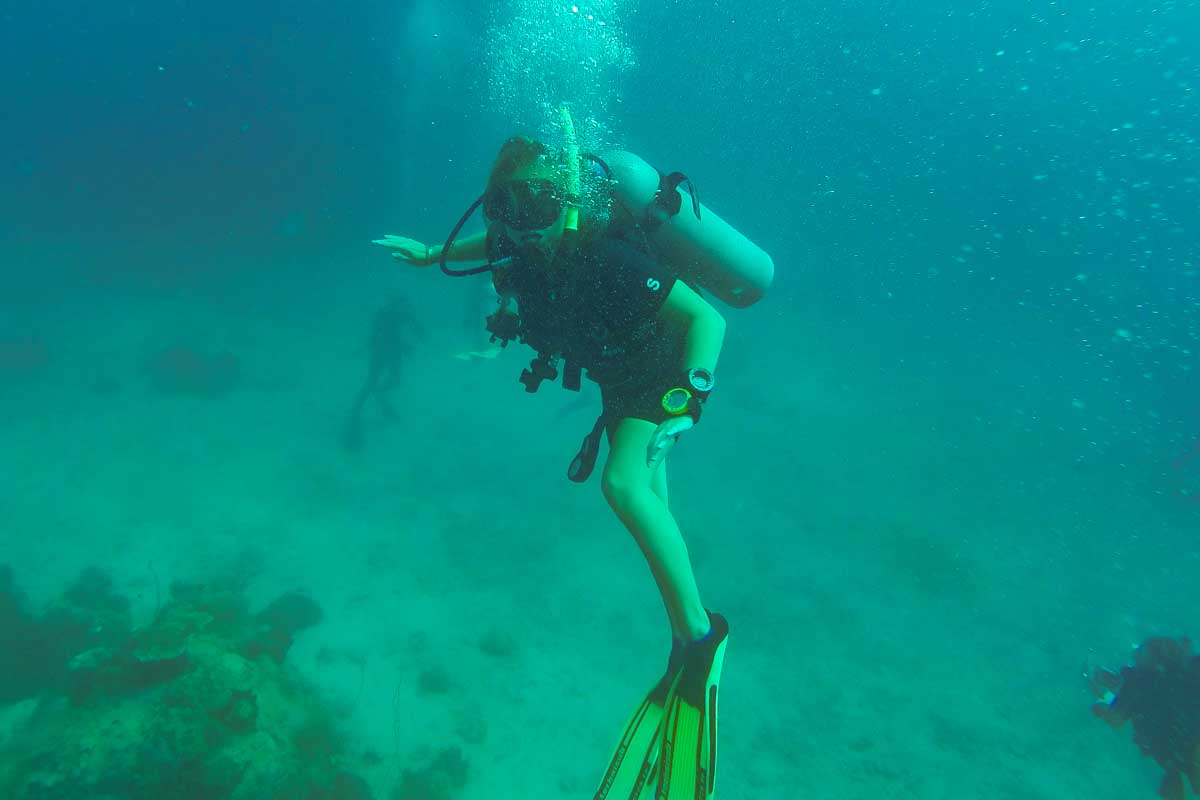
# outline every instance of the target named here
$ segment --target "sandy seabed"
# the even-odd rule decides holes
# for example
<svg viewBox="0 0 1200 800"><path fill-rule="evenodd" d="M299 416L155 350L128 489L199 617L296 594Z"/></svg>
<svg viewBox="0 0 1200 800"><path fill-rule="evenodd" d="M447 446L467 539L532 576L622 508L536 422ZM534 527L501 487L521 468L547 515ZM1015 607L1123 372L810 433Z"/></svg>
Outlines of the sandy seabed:
<svg viewBox="0 0 1200 800"><path fill-rule="evenodd" d="M460 800L590 797L625 716L664 665L668 641L660 604L638 550L603 503L597 476L583 489L565 481L565 467L597 412L598 396L580 401L552 386L528 397L514 381L529 355L515 346L493 360L452 357L482 344L456 326L429 324L394 396L400 419L387 420L367 408L365 448L353 454L340 447L339 431L366 364L361 348L372 299L332 298L315 314L266 315L143 299L44 326L53 358L43 371L0 384L4 541L0 554L34 607L47 603L86 567L101 567L147 621L173 580L209 581L252 564L251 594L258 605L285 591L302 590L322 606L324 621L298 639L288 663L333 706L350 746L383 756L368 779L383 798L401 774L456 746L470 765ZM728 616L732 629L723 685L718 796L724 800L810 797L1032 800L1153 798L1159 773L1127 740L1091 718L1085 673L1097 664L1120 665L1148 634L1194 634L1184 604L1197 564L1196 550L1183 548L1197 514L1127 465L1079 462L1068 434L973 405L935 376L882 372L827 343L799 347L794 376L761 362L730 368L700 427L682 440L671 462L671 503L689 541L705 601ZM164 394L151 386L143 366L156 349L180 343L237 353L244 377L219 397Z"/></svg>

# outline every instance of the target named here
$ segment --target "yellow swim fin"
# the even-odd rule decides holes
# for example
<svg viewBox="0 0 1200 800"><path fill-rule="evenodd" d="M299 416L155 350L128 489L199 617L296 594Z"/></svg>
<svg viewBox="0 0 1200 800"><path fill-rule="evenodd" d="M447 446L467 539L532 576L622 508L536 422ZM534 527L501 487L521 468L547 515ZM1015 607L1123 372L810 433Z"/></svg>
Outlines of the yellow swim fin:
<svg viewBox="0 0 1200 800"><path fill-rule="evenodd" d="M720 614L709 613L712 629L707 637L684 648L682 668L666 705L663 718L656 790L653 795L654 800L712 800L715 789L718 721L717 706L718 689L729 631L728 623Z"/></svg>
<svg viewBox="0 0 1200 800"><path fill-rule="evenodd" d="M665 674L645 696L628 719L600 785L592 800L651 800L656 785L662 726L668 701L681 673L682 648L677 647L672 652Z"/></svg>

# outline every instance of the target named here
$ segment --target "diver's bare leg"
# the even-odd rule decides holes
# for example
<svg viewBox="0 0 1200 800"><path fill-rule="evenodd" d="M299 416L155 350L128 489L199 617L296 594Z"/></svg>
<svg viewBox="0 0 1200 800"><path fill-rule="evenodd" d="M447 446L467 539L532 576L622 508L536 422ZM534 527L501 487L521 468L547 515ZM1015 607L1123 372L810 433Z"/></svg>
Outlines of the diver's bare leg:
<svg viewBox="0 0 1200 800"><path fill-rule="evenodd" d="M646 448L656 425L643 420L623 419L609 429L610 451L602 479L602 486L606 499L643 551L663 598L675 636L685 642L700 638L709 631L709 620L700 598L685 542L679 528L666 503L665 473L646 467Z"/></svg>
<svg viewBox="0 0 1200 800"><path fill-rule="evenodd" d="M396 381L397 370L391 364L373 364L368 382L370 393L374 398L381 415L390 419L394 419L396 414L391 404L388 393Z"/></svg>
<svg viewBox="0 0 1200 800"><path fill-rule="evenodd" d="M372 392L369 380L359 391L343 426L342 433L342 443L345 448L352 451L356 451L362 448L364 441L362 414L363 406Z"/></svg>

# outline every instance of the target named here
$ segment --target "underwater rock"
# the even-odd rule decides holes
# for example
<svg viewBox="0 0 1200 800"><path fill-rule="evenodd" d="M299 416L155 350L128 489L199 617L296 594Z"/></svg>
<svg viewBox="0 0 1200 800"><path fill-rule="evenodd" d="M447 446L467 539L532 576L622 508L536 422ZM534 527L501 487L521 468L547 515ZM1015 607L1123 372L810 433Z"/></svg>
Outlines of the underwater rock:
<svg viewBox="0 0 1200 800"><path fill-rule="evenodd" d="M129 600L116 592L111 578L101 570L93 567L84 570L75 580L63 595L59 605L87 615L101 622L106 627L118 627L123 631L128 629L130 622L130 605Z"/></svg>
<svg viewBox="0 0 1200 800"><path fill-rule="evenodd" d="M23 728L29 724L37 710L39 703L38 698L29 698L9 705L0 705L0 749L4 748L12 740L20 736Z"/></svg>
<svg viewBox="0 0 1200 800"><path fill-rule="evenodd" d="M297 633L319 623L323 615L319 606L307 596L296 592L288 592L278 598L255 617L258 627L254 634L244 645L243 652L252 660L264 655L279 663L283 663Z"/></svg>
<svg viewBox="0 0 1200 800"><path fill-rule="evenodd" d="M234 690L231 694L227 703L213 713L212 717L234 733L246 733L254 730L258 715L257 696L250 690Z"/></svg>
<svg viewBox="0 0 1200 800"><path fill-rule="evenodd" d="M199 637L189 645L189 656L195 664L203 664L203 669L195 670L172 687L170 694L173 702L195 707L229 730L243 734L254 729L258 714L259 701L256 691L264 678L262 671L253 663L236 653L230 652L220 641Z"/></svg>
<svg viewBox="0 0 1200 800"><path fill-rule="evenodd" d="M303 630L314 626L322 620L323 613L318 605L308 596L298 592L289 592L280 596L259 613L256 618L262 624L273 630L281 631L293 635Z"/></svg>
<svg viewBox="0 0 1200 800"><path fill-rule="evenodd" d="M0 683L0 703L66 687L74 681L69 665L72 658L81 652L117 641L127 635L130 623L129 604L113 592L110 579L98 570L85 570L59 599L39 618L26 613L10 569L0 567L0 674L5 677Z"/></svg>
<svg viewBox="0 0 1200 800"><path fill-rule="evenodd" d="M171 599L177 604L207 615L218 631L227 635L237 630L239 626L243 626L250 615L245 595L245 583L239 580L230 580L202 584L182 581L172 581L169 591Z"/></svg>
<svg viewBox="0 0 1200 800"><path fill-rule="evenodd" d="M11 570L8 566L0 566L0 675L6 676L0 683L0 705L37 694L42 685L42 672L29 656L27 648L29 636L34 624L33 618L27 614L24 608L24 600L15 585Z"/></svg>
<svg viewBox="0 0 1200 800"><path fill-rule="evenodd" d="M448 672L440 667L431 667L422 670L418 675L417 686L418 694L425 696L445 695L451 690L451 680Z"/></svg>
<svg viewBox="0 0 1200 800"><path fill-rule="evenodd" d="M253 660L265 656L278 664L282 664L294 641L292 636L284 632L263 628L244 643L242 651L247 657Z"/></svg>
<svg viewBox="0 0 1200 800"><path fill-rule="evenodd" d="M83 705L98 698L142 691L159 684L168 682L187 672L191 667L191 663L185 653L172 657L149 660L140 660L132 655L129 648L114 650L107 648L99 648L81 653L70 661L69 670L68 694L74 703Z"/></svg>
<svg viewBox="0 0 1200 800"><path fill-rule="evenodd" d="M244 762L226 753L220 753L201 764L199 769L195 770L195 790L188 794L184 794L176 787L172 787L172 795L190 798L226 798L231 796L243 781L249 766Z"/></svg>
<svg viewBox="0 0 1200 800"><path fill-rule="evenodd" d="M515 637L508 630L498 629L493 629L482 636L479 641L479 649L485 654L498 659L508 659L514 657L517 653L517 645Z"/></svg>
<svg viewBox="0 0 1200 800"><path fill-rule="evenodd" d="M308 800L372 800L373 795L367 784L361 777L349 772L339 772L334 778L331 786L327 788L319 787L310 794Z"/></svg>
<svg viewBox="0 0 1200 800"><path fill-rule="evenodd" d="M341 751L341 744L331 715L327 713L312 713L299 726L295 732L293 742L298 752L306 758L331 757L339 755Z"/></svg>
<svg viewBox="0 0 1200 800"><path fill-rule="evenodd" d="M142 662L151 662L176 658L186 653L188 643L192 636L205 630L214 618L205 612L185 606L174 605L169 607L149 626L134 633L132 644L132 653L135 659Z"/></svg>
<svg viewBox="0 0 1200 800"><path fill-rule="evenodd" d="M159 351L146 362L146 371L153 387L165 393L201 396L218 396L229 392L240 382L242 371L239 359L231 353L208 354L188 346L178 345Z"/></svg>
<svg viewBox="0 0 1200 800"><path fill-rule="evenodd" d="M125 679L125 667L120 650L102 647L88 650L74 656L68 664L68 679L67 691L72 701L77 704L87 703L93 696L113 694L122 690Z"/></svg>
<svg viewBox="0 0 1200 800"><path fill-rule="evenodd" d="M128 667L128 680L125 688L132 691L139 691L161 683L173 680L188 671L193 664L185 653L174 657L145 660L135 659Z"/></svg>

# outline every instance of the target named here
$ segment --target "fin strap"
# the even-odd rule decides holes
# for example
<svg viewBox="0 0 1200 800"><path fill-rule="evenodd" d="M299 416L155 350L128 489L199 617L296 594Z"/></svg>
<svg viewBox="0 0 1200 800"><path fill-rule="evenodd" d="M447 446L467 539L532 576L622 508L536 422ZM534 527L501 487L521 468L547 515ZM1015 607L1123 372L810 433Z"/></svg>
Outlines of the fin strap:
<svg viewBox="0 0 1200 800"><path fill-rule="evenodd" d="M578 452L569 465L567 473L568 479L576 483L583 483L587 481L593 471L599 450L600 440L603 433L606 420L606 416L602 413L597 419L592 430L584 439Z"/></svg>

